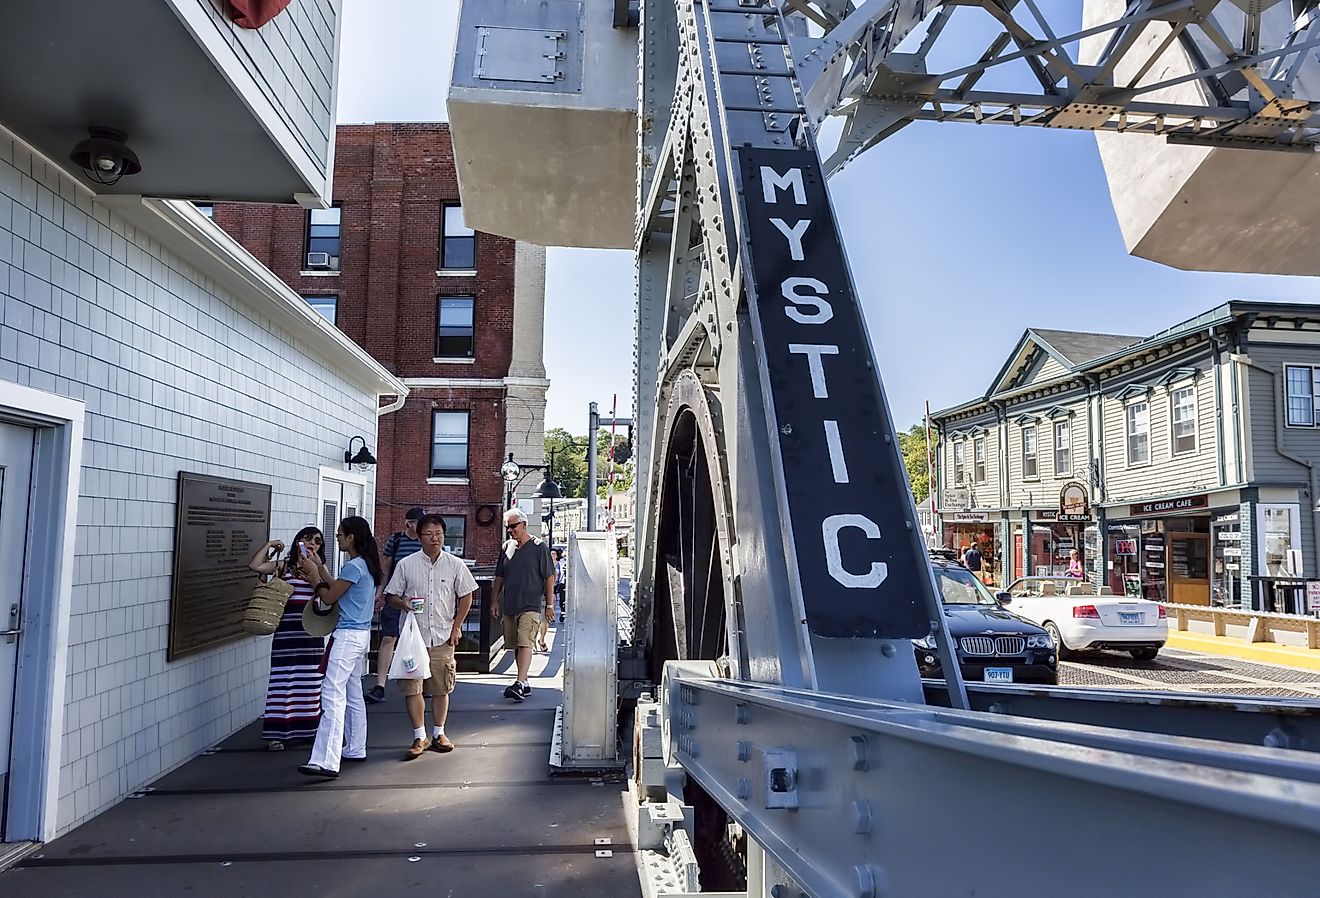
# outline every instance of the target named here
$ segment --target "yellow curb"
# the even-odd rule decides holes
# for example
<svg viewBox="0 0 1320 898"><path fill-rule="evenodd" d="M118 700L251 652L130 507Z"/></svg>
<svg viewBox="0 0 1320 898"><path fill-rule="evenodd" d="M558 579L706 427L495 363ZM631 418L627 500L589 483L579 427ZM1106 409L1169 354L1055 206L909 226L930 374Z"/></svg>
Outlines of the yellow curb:
<svg viewBox="0 0 1320 898"><path fill-rule="evenodd" d="M1273 664L1295 668L1320 671L1320 650L1312 650L1300 647L1267 643L1248 643L1240 639L1176 631L1170 629L1166 645L1172 648Z"/></svg>

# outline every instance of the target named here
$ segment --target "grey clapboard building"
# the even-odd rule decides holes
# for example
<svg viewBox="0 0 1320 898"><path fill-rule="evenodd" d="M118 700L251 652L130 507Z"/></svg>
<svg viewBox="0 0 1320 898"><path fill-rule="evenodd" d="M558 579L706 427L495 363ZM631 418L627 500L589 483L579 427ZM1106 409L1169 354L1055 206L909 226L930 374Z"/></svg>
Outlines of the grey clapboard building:
<svg viewBox="0 0 1320 898"><path fill-rule="evenodd" d="M1320 575L1316 546L1320 456L1320 305L1231 301L1148 337L1027 329L984 395L931 415L938 432L940 542L960 550L975 543L985 559L983 579L1002 586L1023 575L1063 575L1078 549L1087 579L1115 590L1170 602L1240 606L1274 602L1274 584ZM1288 598L1287 610L1305 610Z"/></svg>

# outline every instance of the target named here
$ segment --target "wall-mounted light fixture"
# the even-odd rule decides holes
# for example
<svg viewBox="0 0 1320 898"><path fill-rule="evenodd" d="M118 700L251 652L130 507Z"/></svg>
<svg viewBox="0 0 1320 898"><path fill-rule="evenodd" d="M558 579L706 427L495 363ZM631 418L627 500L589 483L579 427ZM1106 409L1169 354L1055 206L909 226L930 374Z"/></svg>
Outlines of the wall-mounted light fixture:
<svg viewBox="0 0 1320 898"><path fill-rule="evenodd" d="M365 472L372 466L377 465L377 460L367 447L363 436L354 436L350 440L344 455L344 461L346 465L356 465L359 471ZM362 445L355 455L352 450L354 440L362 440Z"/></svg>
<svg viewBox="0 0 1320 898"><path fill-rule="evenodd" d="M88 179L107 186L113 185L126 175L132 175L141 171L141 165L134 151L126 145L126 133L116 129L94 126L89 128L89 138L77 143L69 158L83 169Z"/></svg>

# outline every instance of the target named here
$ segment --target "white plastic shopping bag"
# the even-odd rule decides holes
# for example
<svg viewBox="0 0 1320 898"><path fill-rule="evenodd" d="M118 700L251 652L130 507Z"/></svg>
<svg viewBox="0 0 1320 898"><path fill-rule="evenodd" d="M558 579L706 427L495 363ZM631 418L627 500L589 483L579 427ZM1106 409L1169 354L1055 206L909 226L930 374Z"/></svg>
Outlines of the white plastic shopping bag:
<svg viewBox="0 0 1320 898"><path fill-rule="evenodd" d="M394 656L388 674L389 679L413 679L424 680L430 677L429 654L414 614L405 612L400 634L397 641Z"/></svg>

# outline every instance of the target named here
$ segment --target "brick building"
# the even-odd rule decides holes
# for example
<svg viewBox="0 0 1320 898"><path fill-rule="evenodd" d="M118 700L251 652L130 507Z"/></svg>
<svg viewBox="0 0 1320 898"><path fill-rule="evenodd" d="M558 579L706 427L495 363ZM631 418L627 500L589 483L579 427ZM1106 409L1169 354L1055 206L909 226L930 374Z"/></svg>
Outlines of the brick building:
<svg viewBox="0 0 1320 898"><path fill-rule="evenodd" d="M545 250L541 247L465 228L448 124L378 124L338 126L336 134L332 209L310 212L292 205L218 205L211 211L215 221L411 390L402 407L380 419L374 528L381 535L401 528L406 507L418 504L447 517L450 551L483 564L494 562L502 532L498 519L505 493L498 467L510 451L519 463L542 463L546 380L542 354ZM525 496L539 482L533 475L522 482L518 494Z"/></svg>

